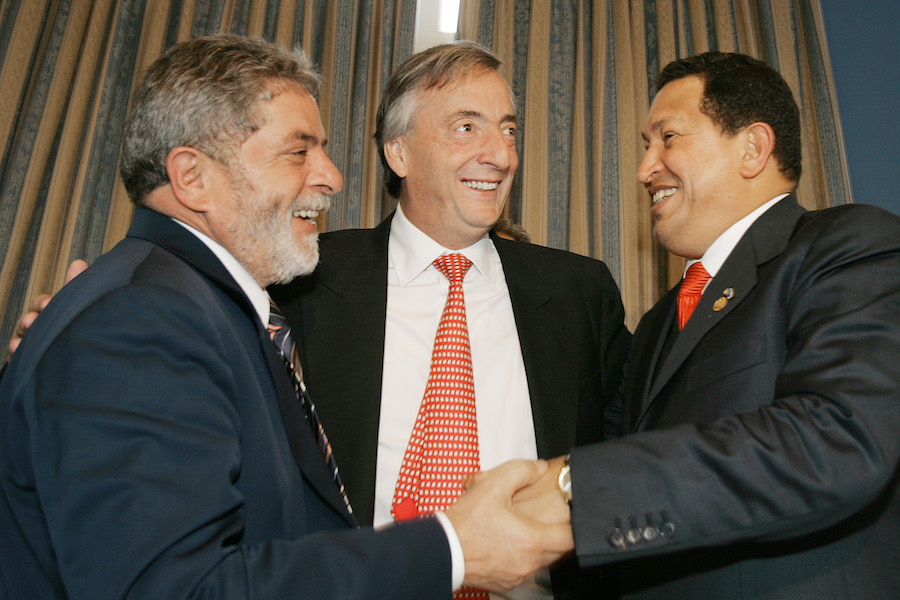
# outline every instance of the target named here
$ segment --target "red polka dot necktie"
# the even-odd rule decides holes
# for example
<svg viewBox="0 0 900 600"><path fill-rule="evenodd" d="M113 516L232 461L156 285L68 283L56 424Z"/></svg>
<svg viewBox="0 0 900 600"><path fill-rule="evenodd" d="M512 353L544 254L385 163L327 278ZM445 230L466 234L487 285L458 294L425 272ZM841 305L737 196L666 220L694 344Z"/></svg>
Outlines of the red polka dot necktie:
<svg viewBox="0 0 900 600"><path fill-rule="evenodd" d="M711 276L699 261L692 264L688 269L679 289L677 300L678 320L679 330L683 329L699 301L705 286Z"/></svg>
<svg viewBox="0 0 900 600"><path fill-rule="evenodd" d="M462 282L472 263L461 254L449 254L439 258L432 264L450 280L449 292L438 327L432 355L431 368L423 399L401 467L392 505L392 514L396 520L401 521L447 508L461 495L465 478L480 468L473 373ZM488 599L487 591L464 588L453 597Z"/></svg>

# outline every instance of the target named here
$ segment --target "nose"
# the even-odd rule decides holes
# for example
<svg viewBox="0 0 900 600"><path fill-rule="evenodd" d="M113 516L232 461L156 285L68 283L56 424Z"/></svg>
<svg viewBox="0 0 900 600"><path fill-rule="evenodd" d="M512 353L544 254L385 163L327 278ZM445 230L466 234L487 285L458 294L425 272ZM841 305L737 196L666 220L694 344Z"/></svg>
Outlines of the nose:
<svg viewBox="0 0 900 600"><path fill-rule="evenodd" d="M661 170L661 163L657 154L651 145L646 150L637 171L637 178L640 183L647 185L651 183L654 175Z"/></svg>
<svg viewBox="0 0 900 600"><path fill-rule="evenodd" d="M341 190L342 186L342 176L337 168L324 151L320 153L319 161L314 170L314 178L311 183L322 192L331 195L335 194Z"/></svg>
<svg viewBox="0 0 900 600"><path fill-rule="evenodd" d="M514 138L501 131L487 133L484 137L482 150L479 155L479 161L484 164L488 164L500 171L515 170L518 164L518 158Z"/></svg>

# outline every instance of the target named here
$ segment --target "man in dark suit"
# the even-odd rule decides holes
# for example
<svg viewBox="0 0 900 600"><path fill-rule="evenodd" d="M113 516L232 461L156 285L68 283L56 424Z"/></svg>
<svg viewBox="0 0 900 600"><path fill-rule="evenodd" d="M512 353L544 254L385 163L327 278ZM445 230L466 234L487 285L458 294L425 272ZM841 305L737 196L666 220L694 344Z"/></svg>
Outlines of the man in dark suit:
<svg viewBox="0 0 900 600"><path fill-rule="evenodd" d="M328 442L315 425L315 409L266 332L271 307L264 286L312 271L318 258L315 218L342 184L340 175L324 153L325 135L316 104L319 81L304 55L235 36L211 36L176 45L152 65L136 96L125 137L121 177L138 208L127 238L61 291L35 322L10 363L0 393L0 598L178 598L182 597L337 598L446 598L461 582L502 590L570 548L571 533L539 526L507 509L512 491L538 476L547 464L519 461L484 476L446 513L380 530L358 529L341 493L339 474L326 467Z"/></svg>
<svg viewBox="0 0 900 600"><path fill-rule="evenodd" d="M458 251L474 262L464 282L471 345L482 469L516 457L556 456L575 444L596 441L602 438L602 409L619 384L629 338L617 286L602 262L569 253L501 238L489 231L499 218L517 169L515 104L508 86L497 71L500 63L488 50L469 41L430 48L413 56L392 74L383 95L375 130L388 192L400 201L397 210L374 229L338 231L321 235L321 261L314 274L270 290L297 333L306 380L331 436L357 518L363 523L390 523L392 499L401 464L426 385L432 348L448 284L430 263L439 256Z"/></svg>
<svg viewBox="0 0 900 600"><path fill-rule="evenodd" d="M762 62L737 54L709 53L671 63L663 71L643 132L647 148L638 176L650 194L655 235L667 249L688 259L688 277L644 316L635 333L625 379L624 405L609 414L627 434L615 441L574 449L568 459L554 459L542 484L520 496L546 517L570 515L581 565L621 563L621 591L626 598L769 599L894 599L900 586L898 466L900 454L900 219L875 207L852 205L806 213L793 197L801 166L798 110L785 80ZM697 283L695 263L704 267L711 279ZM690 295L700 299L689 315Z"/></svg>

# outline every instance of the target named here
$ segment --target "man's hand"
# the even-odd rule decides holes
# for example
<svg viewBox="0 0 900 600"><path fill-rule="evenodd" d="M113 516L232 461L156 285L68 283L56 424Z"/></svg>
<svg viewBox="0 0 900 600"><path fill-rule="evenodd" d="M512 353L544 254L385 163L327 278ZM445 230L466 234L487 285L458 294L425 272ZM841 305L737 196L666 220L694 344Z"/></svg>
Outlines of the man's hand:
<svg viewBox="0 0 900 600"><path fill-rule="evenodd" d="M565 457L558 457L548 461L548 468L542 477L532 484L516 493L514 497L514 508L525 515L545 523L570 525L570 510L558 486L558 477L565 462Z"/></svg>
<svg viewBox="0 0 900 600"><path fill-rule="evenodd" d="M570 525L566 523L545 523L520 513L513 508L512 498L517 491L541 480L547 469L546 461L535 462L520 460L509 462L471 478L466 491L446 513L454 527L462 545L465 562L465 585L496 591L505 591L520 584L535 570L554 562L574 548L574 542Z"/></svg>
<svg viewBox="0 0 900 600"><path fill-rule="evenodd" d="M17 323L8 347L8 352L7 361L12 357L23 337L37 316L46 306L52 297L50 294L43 294L34 298L24 314L20 318ZM84 260L76 259L71 263L67 269L64 283L68 283L78 275L88 268L88 264Z"/></svg>

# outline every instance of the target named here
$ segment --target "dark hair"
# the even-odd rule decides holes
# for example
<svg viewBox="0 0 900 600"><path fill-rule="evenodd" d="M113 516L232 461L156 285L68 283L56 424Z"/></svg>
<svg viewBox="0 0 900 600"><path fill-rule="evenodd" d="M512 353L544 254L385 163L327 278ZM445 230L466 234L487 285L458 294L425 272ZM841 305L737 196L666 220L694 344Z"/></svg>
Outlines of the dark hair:
<svg viewBox="0 0 900 600"><path fill-rule="evenodd" d="M377 145L384 175L384 184L391 197L399 198L401 190L401 179L391 169L386 160L383 149L385 142L393 140L408 131L416 108L418 92L441 87L461 76L480 70L498 70L501 61L482 45L469 41L459 41L435 46L415 54L399 66L392 74L385 87L376 117L375 141ZM515 108L514 97L510 89L511 102Z"/></svg>
<svg viewBox="0 0 900 600"><path fill-rule="evenodd" d="M780 173L791 182L798 183L802 169L801 137L799 111L790 88L778 72L763 62L742 54L718 52L708 52L671 62L660 73L656 87L657 92L670 82L692 76L699 77L704 83L704 93L700 108L726 135L733 135L751 123L763 121L772 127L775 137L773 156L777 160Z"/></svg>
<svg viewBox="0 0 900 600"><path fill-rule="evenodd" d="M523 226L507 218L504 218L497 221L492 228L493 232L502 237L515 241L531 243L530 236Z"/></svg>
<svg viewBox="0 0 900 600"><path fill-rule="evenodd" d="M134 204L141 204L149 193L168 182L165 163L168 153L176 146L196 147L221 163L226 163L243 141L263 125L258 114L261 102L270 100L290 86L302 87L316 99L319 95L320 77L302 51L285 49L268 42L227 34L220 34L189 40L172 46L149 67L135 94L132 110L126 122L120 172L127 191Z"/></svg>

